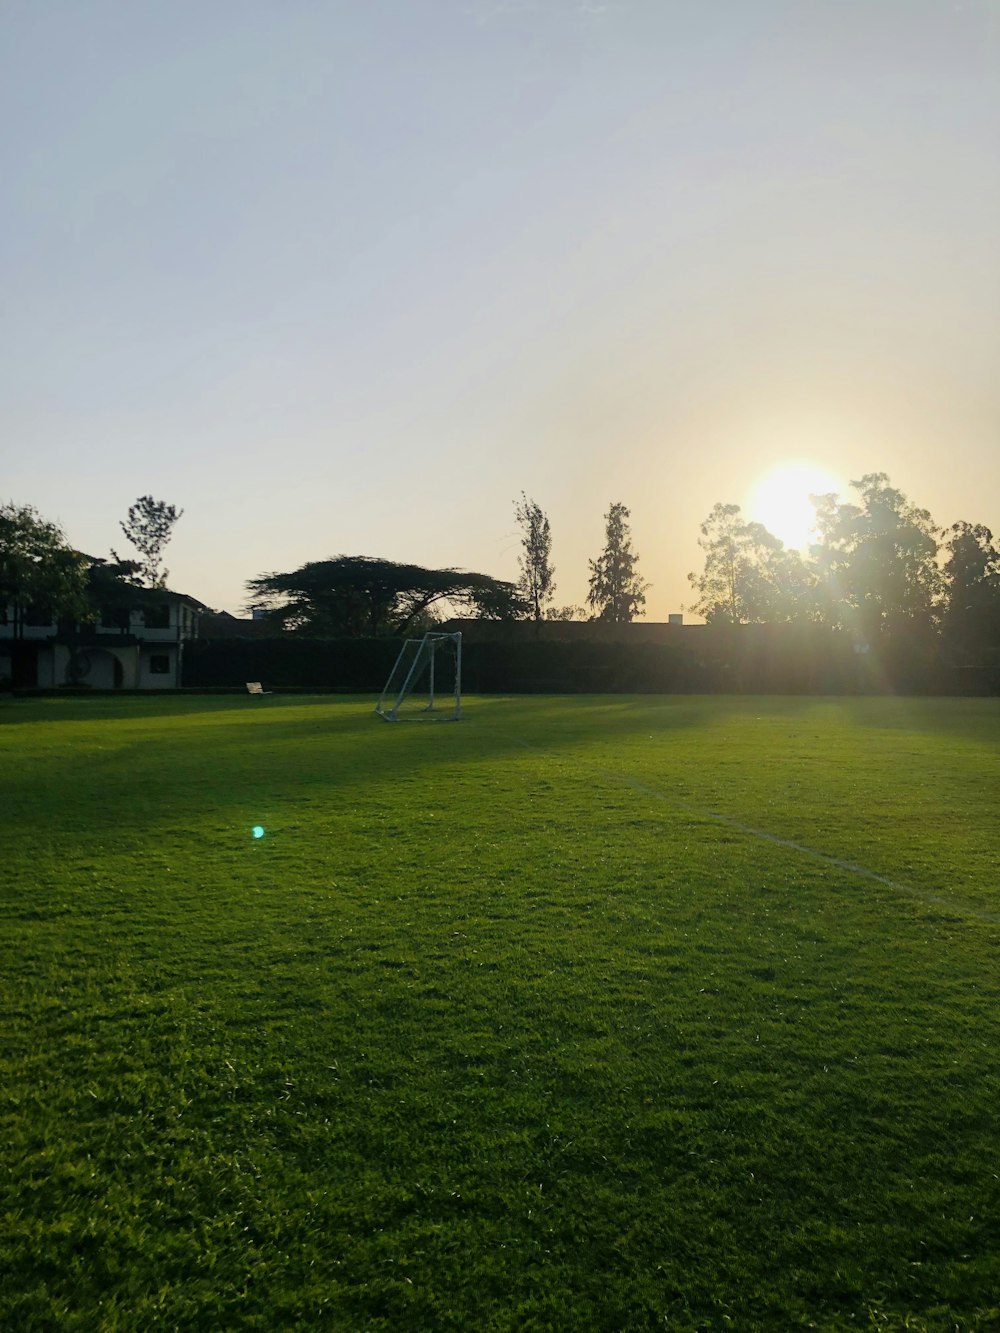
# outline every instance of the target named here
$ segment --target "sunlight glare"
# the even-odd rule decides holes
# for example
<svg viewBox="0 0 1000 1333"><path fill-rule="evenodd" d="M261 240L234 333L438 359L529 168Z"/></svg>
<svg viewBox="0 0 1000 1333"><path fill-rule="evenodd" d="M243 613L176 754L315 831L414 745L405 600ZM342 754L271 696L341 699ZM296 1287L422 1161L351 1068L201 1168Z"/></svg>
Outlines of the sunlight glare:
<svg viewBox="0 0 1000 1333"><path fill-rule="evenodd" d="M804 549L816 536L816 514L809 497L830 492L841 493L844 488L842 481L828 469L814 464L796 462L779 465L760 478L752 490L747 507L748 518L762 524L789 549Z"/></svg>

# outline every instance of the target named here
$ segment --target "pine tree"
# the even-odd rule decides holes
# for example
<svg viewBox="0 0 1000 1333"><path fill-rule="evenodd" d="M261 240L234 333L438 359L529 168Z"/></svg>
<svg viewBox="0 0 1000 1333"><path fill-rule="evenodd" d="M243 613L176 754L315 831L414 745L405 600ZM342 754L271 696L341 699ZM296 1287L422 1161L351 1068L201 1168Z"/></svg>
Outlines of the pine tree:
<svg viewBox="0 0 1000 1333"><path fill-rule="evenodd" d="M614 502L606 515L606 542L604 550L596 560L589 561L591 571L587 601L597 619L618 623L629 623L645 604L645 592L650 585L637 574L638 555L632 550L630 529L627 521L631 513L623 503Z"/></svg>

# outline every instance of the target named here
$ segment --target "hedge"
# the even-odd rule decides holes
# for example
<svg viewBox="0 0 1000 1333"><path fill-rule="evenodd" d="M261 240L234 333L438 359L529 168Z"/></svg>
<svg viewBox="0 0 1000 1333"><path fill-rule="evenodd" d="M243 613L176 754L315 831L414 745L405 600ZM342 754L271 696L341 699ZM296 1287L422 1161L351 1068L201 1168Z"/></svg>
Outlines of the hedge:
<svg viewBox="0 0 1000 1333"><path fill-rule="evenodd" d="M877 693L992 694L1000 692L1000 672L995 668L954 667L900 645L888 645L881 655L856 653L846 636L791 625L774 634L705 636L690 645L539 641L465 643L463 650L463 690L472 693ZM377 694L383 686L399 652L400 640L390 638L330 639L289 638L198 641L185 646L182 684L188 688L238 687L249 681L261 681L267 689L297 688ZM438 688L449 689L447 670L438 672Z"/></svg>

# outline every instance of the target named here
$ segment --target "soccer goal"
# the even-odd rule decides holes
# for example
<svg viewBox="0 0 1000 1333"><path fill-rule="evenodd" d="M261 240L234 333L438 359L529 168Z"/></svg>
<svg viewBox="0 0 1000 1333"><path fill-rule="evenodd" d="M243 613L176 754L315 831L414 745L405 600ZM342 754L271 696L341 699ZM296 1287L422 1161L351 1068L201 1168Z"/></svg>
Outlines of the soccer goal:
<svg viewBox="0 0 1000 1333"><path fill-rule="evenodd" d="M405 717L444 721L459 720L461 716L461 633L435 633L431 632L418 639L408 639L404 643L376 706L376 712L387 721L398 721Z"/></svg>

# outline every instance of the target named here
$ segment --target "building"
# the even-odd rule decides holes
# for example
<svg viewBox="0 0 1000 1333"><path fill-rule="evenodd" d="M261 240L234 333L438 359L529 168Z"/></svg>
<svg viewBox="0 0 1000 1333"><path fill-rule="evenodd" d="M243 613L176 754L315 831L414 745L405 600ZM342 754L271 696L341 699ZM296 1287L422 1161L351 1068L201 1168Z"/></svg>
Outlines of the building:
<svg viewBox="0 0 1000 1333"><path fill-rule="evenodd" d="M283 632L280 626L256 613L250 618L236 617L223 611L202 615L200 622L200 635L203 639L215 641L221 639L257 639L281 637Z"/></svg>
<svg viewBox="0 0 1000 1333"><path fill-rule="evenodd" d="M194 598L162 589L135 589L135 606L125 602L99 612L93 623L57 621L48 609L0 605L0 683L17 688L72 686L99 689L146 689L175 688L180 686L184 645L198 636L200 617L209 610Z"/></svg>

